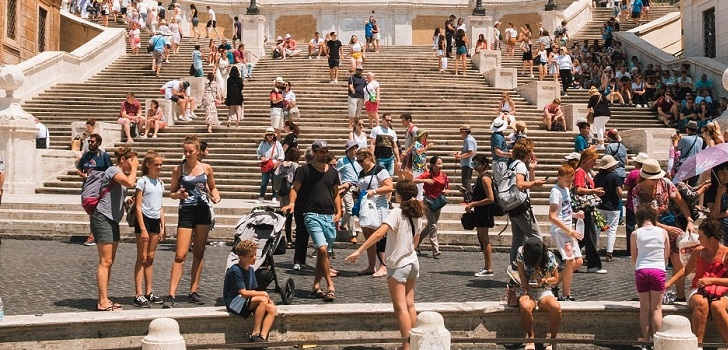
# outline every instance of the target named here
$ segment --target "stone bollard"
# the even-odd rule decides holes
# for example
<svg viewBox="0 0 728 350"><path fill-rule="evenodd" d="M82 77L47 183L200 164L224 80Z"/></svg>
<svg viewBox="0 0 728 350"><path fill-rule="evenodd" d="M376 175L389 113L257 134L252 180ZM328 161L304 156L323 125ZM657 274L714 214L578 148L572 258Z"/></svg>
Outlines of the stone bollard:
<svg viewBox="0 0 728 350"><path fill-rule="evenodd" d="M450 345L451 335L444 325L444 319L438 312L423 312L417 315L416 326L410 330L410 345L412 350L450 350Z"/></svg>
<svg viewBox="0 0 728 350"><path fill-rule="evenodd" d="M186 349L185 339L180 335L178 322L171 318L156 318L149 325L148 335L143 339L141 349L144 350L182 350Z"/></svg>
<svg viewBox="0 0 728 350"><path fill-rule="evenodd" d="M698 349L697 337L691 332L691 326L690 322L686 317L677 315L668 315L663 318L661 330L655 333L653 337L654 350L694 350Z"/></svg>

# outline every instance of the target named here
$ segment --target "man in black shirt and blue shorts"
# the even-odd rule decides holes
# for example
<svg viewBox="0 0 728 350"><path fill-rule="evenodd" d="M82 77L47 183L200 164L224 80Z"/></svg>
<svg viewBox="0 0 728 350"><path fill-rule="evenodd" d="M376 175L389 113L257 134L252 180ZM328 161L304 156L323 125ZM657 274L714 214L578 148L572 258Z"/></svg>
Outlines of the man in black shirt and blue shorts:
<svg viewBox="0 0 728 350"><path fill-rule="evenodd" d="M314 292L318 297L322 297L325 302L332 302L335 298L335 290L332 278L328 252L328 247L333 246L336 235L335 223L339 221L341 214L341 200L338 189L340 182L337 169L327 163L329 147L326 141L318 140L312 144L311 149L314 155L313 161L299 168L295 175L293 185L289 195L290 204L282 208L283 212L292 213L296 204L300 206L296 209L302 212L306 229L313 240L314 246L317 252L316 272L313 287ZM328 289L324 294L320 287L320 282L323 277L326 281ZM298 195L307 200L297 203Z"/></svg>
<svg viewBox="0 0 728 350"><path fill-rule="evenodd" d="M338 73L340 62L340 58L343 54L342 43L338 39L336 32L331 32L329 35L329 40L326 41L328 64L330 69L329 73L330 79L330 83L334 84L338 82Z"/></svg>

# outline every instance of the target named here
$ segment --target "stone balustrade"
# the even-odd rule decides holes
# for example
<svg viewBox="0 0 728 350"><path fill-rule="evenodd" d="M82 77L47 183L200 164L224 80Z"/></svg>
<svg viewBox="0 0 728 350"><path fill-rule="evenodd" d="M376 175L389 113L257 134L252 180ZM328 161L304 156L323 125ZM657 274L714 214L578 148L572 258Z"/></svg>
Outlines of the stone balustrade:
<svg viewBox="0 0 728 350"><path fill-rule="evenodd" d="M563 11L540 11L541 21L544 29L551 33L559 26L564 19L568 22L567 28L571 35L579 31L592 20L592 13L591 9L592 4L592 0L579 0L574 2L567 8Z"/></svg>

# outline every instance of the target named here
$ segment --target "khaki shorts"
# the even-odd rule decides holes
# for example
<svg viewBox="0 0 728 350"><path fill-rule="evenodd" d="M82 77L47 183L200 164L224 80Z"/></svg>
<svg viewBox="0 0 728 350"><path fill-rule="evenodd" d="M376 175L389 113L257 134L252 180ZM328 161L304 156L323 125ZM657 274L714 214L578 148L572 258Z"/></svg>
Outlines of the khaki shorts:
<svg viewBox="0 0 728 350"><path fill-rule="evenodd" d="M284 121L283 110L282 108L271 108L270 111L271 122L271 126L275 129L283 129L284 125Z"/></svg>
<svg viewBox="0 0 728 350"><path fill-rule="evenodd" d="M348 114L350 118L359 117L361 113L364 102L363 98L360 98L348 97Z"/></svg>
<svg viewBox="0 0 728 350"><path fill-rule="evenodd" d="M119 224L103 215L97 211L95 211L90 220L90 228L95 241L98 243L112 243L120 241L120 237Z"/></svg>

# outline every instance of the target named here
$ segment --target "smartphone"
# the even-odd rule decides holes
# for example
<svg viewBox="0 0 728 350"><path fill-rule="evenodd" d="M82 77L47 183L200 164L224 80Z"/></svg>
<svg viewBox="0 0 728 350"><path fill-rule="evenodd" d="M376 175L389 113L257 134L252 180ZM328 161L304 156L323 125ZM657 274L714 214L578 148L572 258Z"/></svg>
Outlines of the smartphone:
<svg viewBox="0 0 728 350"><path fill-rule="evenodd" d="M550 176L546 176L548 177L545 177L544 181L548 181L550 178Z"/></svg>

